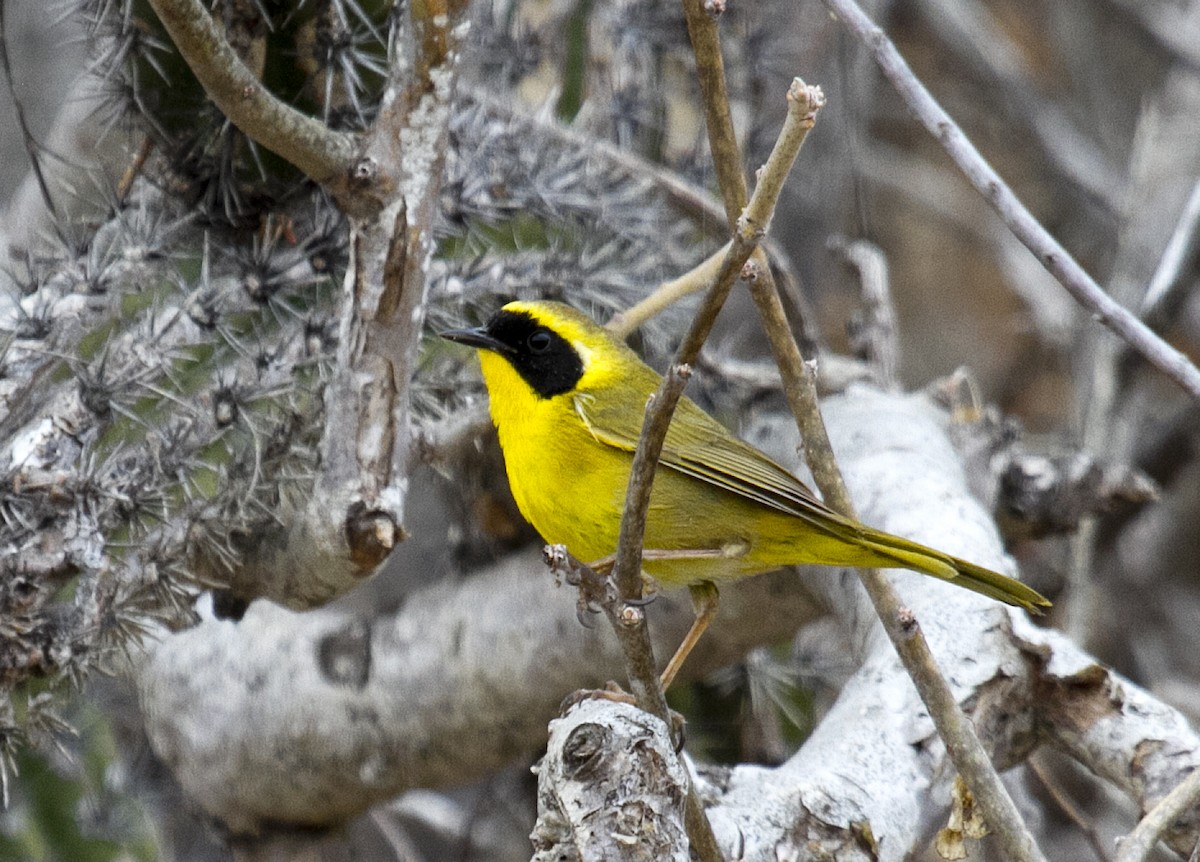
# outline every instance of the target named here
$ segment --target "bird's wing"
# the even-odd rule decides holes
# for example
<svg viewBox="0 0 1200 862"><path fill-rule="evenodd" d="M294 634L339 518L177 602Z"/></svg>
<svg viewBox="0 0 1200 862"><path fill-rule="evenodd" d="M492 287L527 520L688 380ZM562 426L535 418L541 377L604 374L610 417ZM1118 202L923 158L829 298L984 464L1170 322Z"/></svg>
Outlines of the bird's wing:
<svg viewBox="0 0 1200 862"><path fill-rule="evenodd" d="M729 431L687 398L681 398L666 437L660 461L662 465L770 507L804 519L829 533L843 520L831 510L799 479L755 448L732 436ZM640 434L644 411L608 397L592 393L580 393L575 396L575 409L597 441L627 451L635 451Z"/></svg>

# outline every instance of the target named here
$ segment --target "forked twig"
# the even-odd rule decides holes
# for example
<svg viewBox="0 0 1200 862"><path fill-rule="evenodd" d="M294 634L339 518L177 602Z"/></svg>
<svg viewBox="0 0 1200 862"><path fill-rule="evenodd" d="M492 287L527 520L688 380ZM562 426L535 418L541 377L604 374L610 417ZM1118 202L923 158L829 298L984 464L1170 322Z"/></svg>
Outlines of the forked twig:
<svg viewBox="0 0 1200 862"><path fill-rule="evenodd" d="M693 365L723 304L746 263L762 239L789 171L824 99L821 90L795 79L788 91L788 115L768 162L769 169L743 214L725 257L672 363L673 370ZM622 520L613 576L623 598L640 596L641 581L642 541L654 473L673 411L683 390L684 376L677 372L668 374L651 400L634 460ZM618 625L617 637L633 648L625 653L631 688L638 694L638 706L668 721L666 705L656 676L643 614L638 614L627 631ZM720 860L720 854L699 800L692 788L687 799L688 838L702 860Z"/></svg>
<svg viewBox="0 0 1200 862"><path fill-rule="evenodd" d="M989 759L979 739L937 667L927 643L911 611L904 607L883 573L870 568L859 573L885 629L929 712L950 756L1003 845L1009 859L1043 861L1043 857ZM786 319L779 294L767 278L750 279L750 286L782 377L784 393L795 416L810 468L827 504L849 518L856 515L832 451L818 405L815 374L804 361ZM710 148L714 154L733 152L740 165L724 88L720 46L715 22L701 10L699 0L685 0L684 5L709 117ZM739 171L717 169L728 211L746 194Z"/></svg>
<svg viewBox="0 0 1200 862"><path fill-rule="evenodd" d="M824 97L819 88L808 86L796 78L788 92L788 116L768 163L770 182L760 182L701 306L674 357L672 368L690 367L696 360L720 309L747 261L761 240L786 176L820 107L824 104ZM651 401L635 455L623 514L614 570L614 578L623 597L630 598L640 595L642 542L653 476L661 448L683 385L682 374L667 374Z"/></svg>

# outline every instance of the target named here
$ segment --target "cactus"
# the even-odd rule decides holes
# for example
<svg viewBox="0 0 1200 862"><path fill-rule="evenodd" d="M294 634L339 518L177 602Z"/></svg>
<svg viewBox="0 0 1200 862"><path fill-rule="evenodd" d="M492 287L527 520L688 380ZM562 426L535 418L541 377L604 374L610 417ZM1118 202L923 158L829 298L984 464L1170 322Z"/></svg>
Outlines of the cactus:
<svg viewBox="0 0 1200 862"><path fill-rule="evenodd" d="M300 607L329 599L345 584L305 593L263 586L261 558L304 553L306 511L325 504L331 391L346 369L347 272L354 269L346 202L234 127L216 108L145 0L82 0L75 11L85 18L105 101L96 122L141 144L121 182L97 176L103 204L93 218L57 221L52 235L29 243L8 265L15 289L0 315L0 682L19 695L32 678L47 678L52 693L98 669L115 670L146 632L189 626L197 593L214 588L229 614L261 593ZM487 314L501 295L567 296L601 316L633 303L648 287L695 262L698 225L678 218L682 206L652 175L589 138L516 112L470 86L461 89L449 122L444 185L425 231L437 239L424 290L431 330ZM386 3L318 0L296 4L231 0L214 5L214 20L243 61L274 95L357 142L366 140L379 115L392 47L414 29ZM461 354L431 343L408 392L412 427L432 429L480 391ZM528 69L513 60L514 28L481 28L464 51L467 81L498 80L513 88ZM53 715L58 695L0 726L0 749L10 753L41 715ZM348 513L393 512L361 493ZM637 127L646 149L661 141L661 127ZM649 339L650 354L670 345Z"/></svg>

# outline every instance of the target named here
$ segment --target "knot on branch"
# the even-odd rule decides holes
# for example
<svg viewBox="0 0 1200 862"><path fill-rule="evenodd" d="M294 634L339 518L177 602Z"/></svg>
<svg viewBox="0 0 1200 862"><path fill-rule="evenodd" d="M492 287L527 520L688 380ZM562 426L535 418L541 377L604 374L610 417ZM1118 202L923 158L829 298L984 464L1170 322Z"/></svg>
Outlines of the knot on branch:
<svg viewBox="0 0 1200 862"><path fill-rule="evenodd" d="M383 562L398 543L405 537L403 530L388 513L377 509L368 510L364 503L358 502L351 506L346 519L345 534L351 560L358 568L362 577L370 574L379 564Z"/></svg>
<svg viewBox="0 0 1200 862"><path fill-rule="evenodd" d="M350 178L353 184L360 188L366 188L372 186L378 178L379 172L379 164L374 158L368 156L358 159L352 166L350 172Z"/></svg>
<svg viewBox="0 0 1200 862"><path fill-rule="evenodd" d="M563 759L564 775L575 780L585 780L591 774L597 771L605 749L609 744L610 732L600 724L586 723L578 726L571 731L563 745Z"/></svg>

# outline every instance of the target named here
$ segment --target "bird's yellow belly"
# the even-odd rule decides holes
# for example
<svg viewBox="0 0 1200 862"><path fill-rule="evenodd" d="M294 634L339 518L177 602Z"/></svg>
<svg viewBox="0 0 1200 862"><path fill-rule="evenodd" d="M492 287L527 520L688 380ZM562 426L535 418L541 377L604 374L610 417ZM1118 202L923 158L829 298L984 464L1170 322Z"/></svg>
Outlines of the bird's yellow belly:
<svg viewBox="0 0 1200 862"><path fill-rule="evenodd" d="M518 438L502 424L500 434L511 488L520 511L548 543L563 543L576 558L589 563L615 553L632 457L630 453L597 442L580 423L529 422ZM656 475L647 521L644 548L650 551L689 551L687 559L656 559L653 553L644 561L645 571L667 584L681 584L739 577L779 567L786 561L763 558L750 543L764 519L795 519L768 510L711 485L664 467ZM537 434L537 427L551 428L550 433Z"/></svg>
<svg viewBox="0 0 1200 862"><path fill-rule="evenodd" d="M584 561L594 560L613 552L624 498L624 484L628 476L628 466L623 469L621 453L598 444L583 428L564 423L528 423L524 433L511 433L502 423L500 433L510 485L520 511L548 543L565 544L575 556ZM544 425L551 430L544 434L536 433L537 425Z"/></svg>

